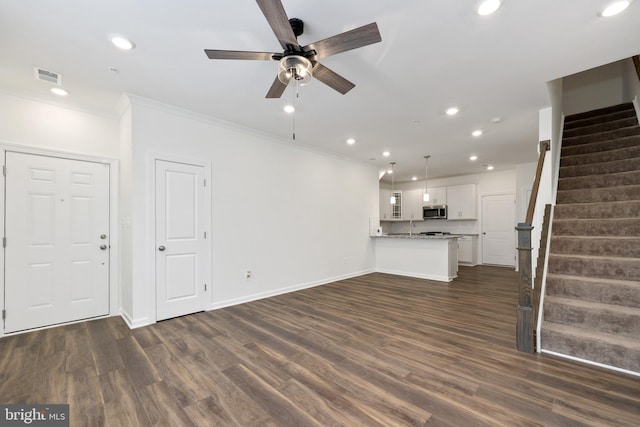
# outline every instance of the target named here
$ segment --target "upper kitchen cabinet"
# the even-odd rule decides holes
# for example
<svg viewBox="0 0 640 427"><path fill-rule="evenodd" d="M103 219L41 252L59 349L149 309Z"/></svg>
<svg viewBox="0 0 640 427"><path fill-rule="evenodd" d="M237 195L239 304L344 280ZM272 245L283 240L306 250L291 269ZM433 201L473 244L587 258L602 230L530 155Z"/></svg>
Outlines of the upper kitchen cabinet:
<svg viewBox="0 0 640 427"><path fill-rule="evenodd" d="M466 184L468 185L449 186L446 193L448 205L448 220L472 220L477 219L477 209L476 186L475 184Z"/></svg>
<svg viewBox="0 0 640 427"><path fill-rule="evenodd" d="M440 205L447 205L447 187L436 187L434 188L428 188L429 200L428 202L422 202L423 206Z"/></svg>
<svg viewBox="0 0 640 427"><path fill-rule="evenodd" d="M385 189L380 189L379 203L380 211L380 221L403 220L402 216L404 200L402 191L394 190L393 193L396 198L396 203L391 206L390 199L392 194L391 190Z"/></svg>
<svg viewBox="0 0 640 427"><path fill-rule="evenodd" d="M423 221L423 197L424 189L414 189L412 190L403 190L403 199L402 220L408 221L409 220L415 220Z"/></svg>

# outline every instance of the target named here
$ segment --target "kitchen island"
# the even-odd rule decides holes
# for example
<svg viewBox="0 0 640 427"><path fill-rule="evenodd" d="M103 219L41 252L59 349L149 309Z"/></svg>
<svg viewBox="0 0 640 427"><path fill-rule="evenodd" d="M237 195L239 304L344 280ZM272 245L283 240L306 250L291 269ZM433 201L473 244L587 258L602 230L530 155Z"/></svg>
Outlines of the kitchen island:
<svg viewBox="0 0 640 427"><path fill-rule="evenodd" d="M407 234L384 234L380 236L373 236L376 265L376 271L384 273L420 278L438 281L449 282L457 277L458 265L458 248L457 241L459 236L448 235L432 236L417 234L411 235Z"/></svg>

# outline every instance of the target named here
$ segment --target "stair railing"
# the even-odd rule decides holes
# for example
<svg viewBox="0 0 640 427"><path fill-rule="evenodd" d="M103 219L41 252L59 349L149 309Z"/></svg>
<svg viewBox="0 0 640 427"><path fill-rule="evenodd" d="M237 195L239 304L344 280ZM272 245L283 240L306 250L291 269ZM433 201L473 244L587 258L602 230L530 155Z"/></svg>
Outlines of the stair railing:
<svg viewBox="0 0 640 427"><path fill-rule="evenodd" d="M533 286L532 273L532 249L531 238L533 227L532 226L535 210L546 153L550 148L550 141L541 141L540 146L540 154L538 160L534 182L528 206L525 222L516 224L518 240L517 244L519 273L518 286L519 293L517 311L516 343L518 351L534 353L534 346L535 313L538 307L533 307L532 290Z"/></svg>

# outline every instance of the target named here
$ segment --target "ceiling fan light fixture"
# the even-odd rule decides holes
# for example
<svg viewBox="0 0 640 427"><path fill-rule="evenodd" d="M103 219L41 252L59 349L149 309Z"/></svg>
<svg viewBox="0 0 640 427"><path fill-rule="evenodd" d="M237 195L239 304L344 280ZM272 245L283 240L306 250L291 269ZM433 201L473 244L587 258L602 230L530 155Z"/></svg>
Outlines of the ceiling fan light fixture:
<svg viewBox="0 0 640 427"><path fill-rule="evenodd" d="M297 55L289 55L291 56L286 56L281 59L279 65L278 79L284 84L288 84L291 80L295 80L301 85L308 84L312 78L312 64L307 58Z"/></svg>

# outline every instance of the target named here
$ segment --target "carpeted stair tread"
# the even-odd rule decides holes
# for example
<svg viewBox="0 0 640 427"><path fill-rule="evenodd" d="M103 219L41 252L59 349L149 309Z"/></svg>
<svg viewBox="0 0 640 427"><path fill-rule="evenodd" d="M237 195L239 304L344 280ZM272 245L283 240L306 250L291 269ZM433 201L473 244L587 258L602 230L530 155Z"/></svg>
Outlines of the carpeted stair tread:
<svg viewBox="0 0 640 427"><path fill-rule="evenodd" d="M612 173L617 173L627 171L632 171L640 169L640 158L629 158L627 159L586 164L580 164L572 166L565 166L560 168L559 173L560 178L580 176L596 175Z"/></svg>
<svg viewBox="0 0 640 427"><path fill-rule="evenodd" d="M583 154L578 155L561 157L560 168L579 165L584 165L603 162L611 162L628 159L635 159L640 162L640 145L636 146L620 148L604 152ZM616 172L618 171L611 170L608 172Z"/></svg>
<svg viewBox="0 0 640 427"><path fill-rule="evenodd" d="M640 281L640 258L625 258L605 256L599 256L567 254L558 254L553 252L549 254L548 263L548 272L564 274L576 276L635 281Z"/></svg>
<svg viewBox="0 0 640 427"><path fill-rule="evenodd" d="M566 325L547 322L543 322L541 337L541 349L565 354L578 358L640 373L640 341L612 334L591 331Z"/></svg>
<svg viewBox="0 0 640 427"><path fill-rule="evenodd" d="M632 104L630 104L629 107L622 110L612 112L605 114L601 114L594 116L586 118L574 120L565 120L564 126L564 130L574 129L587 126L605 121L609 121L627 118L635 118L636 114Z"/></svg>
<svg viewBox="0 0 640 427"><path fill-rule="evenodd" d="M634 185L640 185L640 170L635 170L601 175L573 177L560 178L558 182L558 190L588 189L619 186ZM640 199L640 195L639 193L637 199Z"/></svg>
<svg viewBox="0 0 640 427"><path fill-rule="evenodd" d="M557 204L572 203L592 203L596 202L603 203L623 201L631 201L639 199L640 191L640 185L624 185L601 188L594 188L586 190L582 189L561 190L557 191Z"/></svg>
<svg viewBox="0 0 640 427"><path fill-rule="evenodd" d="M604 219L627 218L637 217L640 212L640 200L633 200L631 201L623 201L604 203L569 203L556 205L554 209L554 219Z"/></svg>
<svg viewBox="0 0 640 427"><path fill-rule="evenodd" d="M593 117L606 115L620 111L634 109L633 103L627 102L627 103L623 103L584 112L568 115L565 119L565 124Z"/></svg>
<svg viewBox="0 0 640 427"><path fill-rule="evenodd" d="M626 127L638 125L638 121L636 117L632 117L628 118L625 118L597 123L572 129L565 129L562 134L567 137L572 137L589 134L611 130L615 130Z"/></svg>
<svg viewBox="0 0 640 427"><path fill-rule="evenodd" d="M631 281L584 277L574 276L563 274L547 273L546 292L547 296L555 296L567 298L579 299L607 304L618 304L616 305L640 308L640 281Z"/></svg>
<svg viewBox="0 0 640 427"><path fill-rule="evenodd" d="M638 135L628 136L611 140L587 143L578 145L568 146L563 146L561 150L561 156L569 156L587 154L599 152L603 152L623 148L631 147L640 145L640 131Z"/></svg>
<svg viewBox="0 0 640 427"><path fill-rule="evenodd" d="M623 306L551 296L545 296L544 319L548 322L565 324L590 330L620 335L640 340L640 308Z"/></svg>
<svg viewBox="0 0 640 427"><path fill-rule="evenodd" d="M590 219L560 219L554 218L553 222L552 231L552 235L563 236L627 236L631 237L633 236L640 237L640 218L635 217L633 218Z"/></svg>
<svg viewBox="0 0 640 427"><path fill-rule="evenodd" d="M640 258L640 246L638 237L630 236L619 236L615 237L607 236L565 236L553 235L551 241L550 252L555 254L600 256L604 254L611 257L634 258Z"/></svg>
<svg viewBox="0 0 640 427"><path fill-rule="evenodd" d="M638 135L640 132L640 126L638 125L627 127L584 135L580 135L572 137L563 136L562 143L563 148L608 141L613 141L620 138L631 137Z"/></svg>

